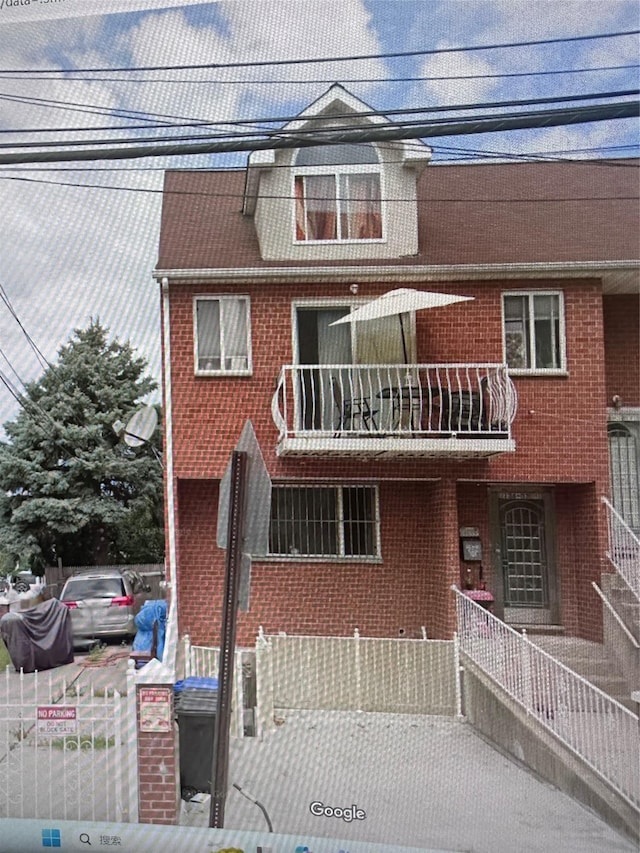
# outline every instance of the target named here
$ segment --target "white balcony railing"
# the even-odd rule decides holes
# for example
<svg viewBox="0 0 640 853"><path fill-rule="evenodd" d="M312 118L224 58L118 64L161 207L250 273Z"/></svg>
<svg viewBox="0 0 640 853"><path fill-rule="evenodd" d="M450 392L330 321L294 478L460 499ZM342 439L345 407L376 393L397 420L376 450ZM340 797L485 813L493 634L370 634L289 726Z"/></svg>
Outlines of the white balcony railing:
<svg viewBox="0 0 640 853"><path fill-rule="evenodd" d="M517 405L516 391L508 375L506 364L398 364L392 365L287 365L282 367L272 403L272 414L279 431L279 442L292 438L378 438L382 436L402 438L498 438L509 439Z"/></svg>

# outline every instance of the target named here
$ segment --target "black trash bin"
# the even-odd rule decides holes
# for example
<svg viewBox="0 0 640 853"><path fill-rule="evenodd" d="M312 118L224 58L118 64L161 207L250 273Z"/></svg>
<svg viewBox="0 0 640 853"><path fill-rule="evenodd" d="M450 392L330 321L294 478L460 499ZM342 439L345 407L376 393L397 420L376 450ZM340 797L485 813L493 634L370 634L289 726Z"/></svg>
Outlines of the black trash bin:
<svg viewBox="0 0 640 853"><path fill-rule="evenodd" d="M190 799L196 792L211 793L211 784L215 719L217 707L217 681L213 679L187 679L176 686L176 708L179 730L180 782L183 798ZM194 686L193 682L201 682Z"/></svg>

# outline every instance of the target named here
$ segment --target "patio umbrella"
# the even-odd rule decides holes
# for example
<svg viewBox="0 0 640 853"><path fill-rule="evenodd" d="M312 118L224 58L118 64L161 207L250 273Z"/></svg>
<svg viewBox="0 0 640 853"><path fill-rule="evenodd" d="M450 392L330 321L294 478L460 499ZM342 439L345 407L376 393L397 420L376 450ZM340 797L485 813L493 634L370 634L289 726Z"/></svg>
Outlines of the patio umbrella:
<svg viewBox="0 0 640 853"><path fill-rule="evenodd" d="M399 319L405 363L408 363L405 334L402 314L410 312L444 306L458 302L470 300L474 297L462 296L445 293L404 288L392 290L373 300L355 309L348 314L330 324L335 325L342 323L371 320L389 316L398 315Z"/></svg>

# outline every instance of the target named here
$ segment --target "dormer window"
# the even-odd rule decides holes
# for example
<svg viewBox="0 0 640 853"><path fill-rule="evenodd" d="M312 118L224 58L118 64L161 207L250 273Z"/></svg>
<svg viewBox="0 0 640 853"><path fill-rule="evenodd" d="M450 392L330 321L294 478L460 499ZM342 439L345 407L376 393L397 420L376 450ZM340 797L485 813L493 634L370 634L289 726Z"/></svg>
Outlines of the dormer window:
<svg viewBox="0 0 640 853"><path fill-rule="evenodd" d="M299 242L334 242L383 240L383 223L381 194L381 169L376 149L371 143L311 147L300 149L295 162L294 185L295 238Z"/></svg>

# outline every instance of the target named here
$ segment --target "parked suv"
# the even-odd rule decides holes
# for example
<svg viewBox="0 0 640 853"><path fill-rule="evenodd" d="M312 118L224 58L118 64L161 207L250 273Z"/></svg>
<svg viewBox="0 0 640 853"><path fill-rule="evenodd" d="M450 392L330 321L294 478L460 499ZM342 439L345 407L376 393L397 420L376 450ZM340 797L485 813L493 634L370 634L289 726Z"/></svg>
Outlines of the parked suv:
<svg viewBox="0 0 640 853"><path fill-rule="evenodd" d="M135 580L115 569L98 569L83 572L68 579L61 592L60 599L71 611L71 616L74 646L90 644L92 640L117 638L130 639L136 634L134 618L142 603L142 599L135 588Z"/></svg>

